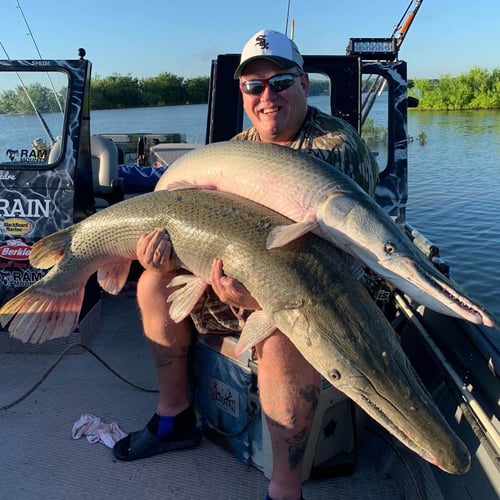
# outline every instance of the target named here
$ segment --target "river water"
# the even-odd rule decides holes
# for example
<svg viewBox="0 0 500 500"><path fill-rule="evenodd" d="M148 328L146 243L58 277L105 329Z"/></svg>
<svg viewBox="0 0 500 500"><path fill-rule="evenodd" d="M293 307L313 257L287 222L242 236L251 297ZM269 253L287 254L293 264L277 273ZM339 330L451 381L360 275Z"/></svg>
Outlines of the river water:
<svg viewBox="0 0 500 500"><path fill-rule="evenodd" d="M409 199L406 219L440 248L442 258L451 266L451 276L461 284L471 295L479 300L500 319L500 258L498 250L500 246L500 111L426 112L410 110L408 123L409 135L416 139L409 144ZM204 143L207 105L189 105L168 107L93 111L91 115L92 133L119 133L142 132L159 133L180 132L185 133L188 142ZM423 131L427 137L426 145L421 145L418 137ZM318 98L313 104L323 107L324 102Z"/></svg>

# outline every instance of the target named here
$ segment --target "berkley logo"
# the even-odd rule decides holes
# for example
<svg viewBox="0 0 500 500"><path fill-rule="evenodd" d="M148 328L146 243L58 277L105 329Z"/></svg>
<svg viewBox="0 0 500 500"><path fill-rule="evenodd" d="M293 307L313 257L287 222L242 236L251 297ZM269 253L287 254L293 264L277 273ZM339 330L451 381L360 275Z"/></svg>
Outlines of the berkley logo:
<svg viewBox="0 0 500 500"><path fill-rule="evenodd" d="M20 240L7 240L3 246L0 246L0 257L7 260L19 261L28 260L30 255L31 250L31 246L27 245L27 244Z"/></svg>

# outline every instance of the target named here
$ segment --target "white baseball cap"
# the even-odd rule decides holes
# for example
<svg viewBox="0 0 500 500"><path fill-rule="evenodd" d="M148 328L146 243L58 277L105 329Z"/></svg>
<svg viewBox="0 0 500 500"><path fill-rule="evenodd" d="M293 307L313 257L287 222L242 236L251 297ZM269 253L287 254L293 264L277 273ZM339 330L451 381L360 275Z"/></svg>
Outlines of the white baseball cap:
<svg viewBox="0 0 500 500"><path fill-rule="evenodd" d="M263 29L251 37L244 47L241 56L239 65L234 74L234 78L238 79L241 75L246 65L253 60L261 58L270 60L285 68L299 67L302 71L303 67L303 59L295 43L285 35L279 32L267 29Z"/></svg>

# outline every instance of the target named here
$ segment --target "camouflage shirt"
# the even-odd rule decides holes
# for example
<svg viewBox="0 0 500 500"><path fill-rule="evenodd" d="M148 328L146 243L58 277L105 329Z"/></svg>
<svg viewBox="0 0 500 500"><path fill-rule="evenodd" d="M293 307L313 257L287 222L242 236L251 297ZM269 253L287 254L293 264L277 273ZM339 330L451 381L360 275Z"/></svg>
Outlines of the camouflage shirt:
<svg viewBox="0 0 500 500"><path fill-rule="evenodd" d="M314 107L309 106L303 125L288 145L290 147L313 155L329 163L334 167L339 169L357 182L370 196L374 197L376 184L378 180L378 166L370 151L355 129L346 121L327 114ZM259 134L254 126L234 136L233 140L247 140L260 141Z"/></svg>
<svg viewBox="0 0 500 500"><path fill-rule="evenodd" d="M289 147L309 153L329 163L334 167L339 169L355 180L370 196L374 197L376 184L378 179L378 168L375 160L367 147L354 128L344 120L324 113L314 107L309 106L303 125L296 135L288 145ZM240 332L242 325L251 311L238 311L220 302L213 290L209 289L191 312L191 317L199 333L218 333L227 334ZM259 134L254 126L234 136L233 140L247 140L260 141Z"/></svg>

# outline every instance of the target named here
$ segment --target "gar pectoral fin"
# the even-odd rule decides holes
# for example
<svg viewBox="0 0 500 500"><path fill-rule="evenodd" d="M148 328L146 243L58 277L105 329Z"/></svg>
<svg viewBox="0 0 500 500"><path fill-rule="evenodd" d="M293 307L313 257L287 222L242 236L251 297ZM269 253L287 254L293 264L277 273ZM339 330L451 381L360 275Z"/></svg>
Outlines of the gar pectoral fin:
<svg viewBox="0 0 500 500"><path fill-rule="evenodd" d="M64 257L66 245L71 240L71 231L68 229L51 234L43 238L35 243L30 253L30 264L34 267L41 269L47 269L53 266L57 263Z"/></svg>
<svg viewBox="0 0 500 500"><path fill-rule="evenodd" d="M299 222L284 226L277 226L268 235L266 246L268 249L281 247L307 233L312 231L318 227L317 221L312 221L308 220L308 221Z"/></svg>
<svg viewBox="0 0 500 500"><path fill-rule="evenodd" d="M184 274L174 277L167 287L181 286L181 288L171 293L167 301L171 303L169 311L170 316L174 322L178 323L188 316L191 311L200 299L207 288L208 284L200 278L196 276L187 274Z"/></svg>
<svg viewBox="0 0 500 500"><path fill-rule="evenodd" d="M101 267L98 269L97 276L98 283L104 290L113 295L117 295L123 288L127 279L130 270L131 260L119 260Z"/></svg>
<svg viewBox="0 0 500 500"><path fill-rule="evenodd" d="M238 342L235 348L235 354L238 356L242 354L245 350L249 349L258 343L264 340L276 330L276 326L264 311L260 310L252 313L248 318L242 331Z"/></svg>

